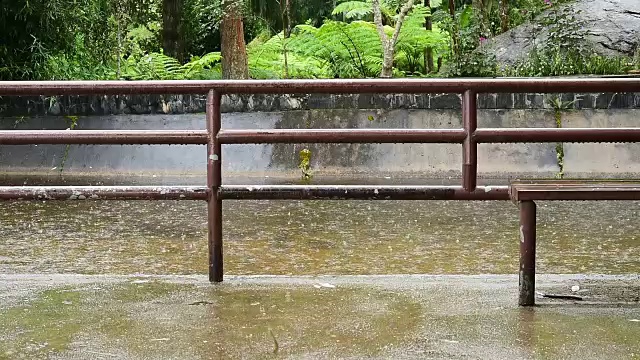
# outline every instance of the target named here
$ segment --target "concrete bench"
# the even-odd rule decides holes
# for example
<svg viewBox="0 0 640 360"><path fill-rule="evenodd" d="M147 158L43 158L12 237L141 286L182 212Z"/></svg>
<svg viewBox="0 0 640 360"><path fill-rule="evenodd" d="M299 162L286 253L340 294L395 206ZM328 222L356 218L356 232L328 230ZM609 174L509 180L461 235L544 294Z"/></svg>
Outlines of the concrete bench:
<svg viewBox="0 0 640 360"><path fill-rule="evenodd" d="M518 204L520 211L520 257L519 280L519 306L535 306L535 266L536 244L536 201L587 201L610 200L640 200L640 180L632 181L599 181L549 180L547 181L515 181L510 184L509 193L510 199Z"/></svg>

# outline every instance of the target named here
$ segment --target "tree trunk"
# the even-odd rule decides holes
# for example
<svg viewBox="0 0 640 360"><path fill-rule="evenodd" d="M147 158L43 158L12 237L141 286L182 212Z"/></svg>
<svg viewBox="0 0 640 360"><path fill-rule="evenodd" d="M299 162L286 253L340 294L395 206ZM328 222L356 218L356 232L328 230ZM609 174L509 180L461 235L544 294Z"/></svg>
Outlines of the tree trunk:
<svg viewBox="0 0 640 360"><path fill-rule="evenodd" d="M284 38L283 41L284 68L284 78L287 79L289 78L288 53L287 44L289 38L291 34L291 0L284 0L284 4L281 0L281 14L283 25Z"/></svg>
<svg viewBox="0 0 640 360"><path fill-rule="evenodd" d="M185 53L184 55L185 49L183 29L183 0L163 0L162 16L163 20L162 38L164 54L175 58L182 62L184 61Z"/></svg>
<svg viewBox="0 0 640 360"><path fill-rule="evenodd" d="M291 10L291 4L292 0L285 0L286 17L287 21L285 29L285 35L288 39L290 37L292 29Z"/></svg>
<svg viewBox="0 0 640 360"><path fill-rule="evenodd" d="M452 41L452 52L457 56L461 55L460 54L460 50L458 45L459 43L458 38L459 34L457 25L455 17L455 5L454 0L449 0L449 11L452 22L452 35L451 33Z"/></svg>
<svg viewBox="0 0 640 360"><path fill-rule="evenodd" d="M121 78L121 73L122 51L122 40L121 25L121 21L120 16L116 17L117 25L117 40L118 44L117 55L117 79L120 80Z"/></svg>
<svg viewBox="0 0 640 360"><path fill-rule="evenodd" d="M221 36L222 75L223 79L249 79L247 53L244 38L243 20L241 13L242 1L229 0L223 4L225 9L220 28Z"/></svg>
<svg viewBox="0 0 640 360"><path fill-rule="evenodd" d="M383 59L382 70L380 76L380 77L385 78L391 78L393 75L393 64L394 52L392 47L388 46L384 49L383 54Z"/></svg>
<svg viewBox="0 0 640 360"><path fill-rule="evenodd" d="M384 30L381 11L380 0L373 0L372 3L374 15L374 21L382 44L383 56L382 70L381 71L380 77L385 78L390 78L393 74L393 67L394 51L400 32L400 30L407 14L412 8L415 0L408 0L401 9L396 22L394 32L390 40Z"/></svg>
<svg viewBox="0 0 640 360"><path fill-rule="evenodd" d="M433 54L433 48L429 46L425 48L424 59L424 68L427 73L432 73L434 69ZM424 0L424 4L425 8L429 9L430 13L428 18L427 18L425 23L425 27L427 31L432 31L431 5L431 0Z"/></svg>
<svg viewBox="0 0 640 360"><path fill-rule="evenodd" d="M501 0L501 7L500 11L501 21L501 30L503 33L509 30L509 4L508 0Z"/></svg>
<svg viewBox="0 0 640 360"><path fill-rule="evenodd" d="M432 26L431 7L431 1L429 0L424 0L424 7L428 9L429 9L429 17L426 18L425 26L426 30L430 31L432 30Z"/></svg>

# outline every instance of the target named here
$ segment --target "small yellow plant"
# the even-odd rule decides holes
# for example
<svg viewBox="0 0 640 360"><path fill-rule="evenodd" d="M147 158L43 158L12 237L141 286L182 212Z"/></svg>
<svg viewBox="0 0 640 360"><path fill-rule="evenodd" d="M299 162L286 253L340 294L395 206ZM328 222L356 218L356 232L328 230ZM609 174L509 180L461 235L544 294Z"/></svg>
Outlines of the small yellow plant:
<svg viewBox="0 0 640 360"><path fill-rule="evenodd" d="M310 180L312 177L312 173L310 169L310 164L312 152L308 149L306 148L302 150L301 150L299 154L300 160L299 166L297 166L301 169L302 173L302 179L305 180Z"/></svg>

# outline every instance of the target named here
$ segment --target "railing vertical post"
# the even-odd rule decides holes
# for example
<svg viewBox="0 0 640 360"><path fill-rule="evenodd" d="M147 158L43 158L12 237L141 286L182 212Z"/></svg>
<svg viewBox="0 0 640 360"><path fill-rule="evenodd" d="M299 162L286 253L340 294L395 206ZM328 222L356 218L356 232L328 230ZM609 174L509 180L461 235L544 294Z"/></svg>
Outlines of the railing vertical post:
<svg viewBox="0 0 640 360"><path fill-rule="evenodd" d="M221 127L221 94L214 90L210 90L207 97L206 114L206 119L208 136L207 149L207 186L209 191L207 199L208 221L209 281L214 282L223 282L223 250L222 227L222 202L219 196L219 189L221 185L221 145L217 139L217 136Z"/></svg>
<svg viewBox="0 0 640 360"><path fill-rule="evenodd" d="M463 119L463 126L467 134L467 135L463 143L463 165L462 169L463 187L466 191L473 191L476 189L477 179L477 144L474 138L474 133L477 128L477 94L470 90L468 90L463 93L462 105Z"/></svg>
<svg viewBox="0 0 640 360"><path fill-rule="evenodd" d="M535 303L535 271L536 249L536 205L534 201L522 201L519 203L520 213L520 257L519 280L519 306L533 306Z"/></svg>

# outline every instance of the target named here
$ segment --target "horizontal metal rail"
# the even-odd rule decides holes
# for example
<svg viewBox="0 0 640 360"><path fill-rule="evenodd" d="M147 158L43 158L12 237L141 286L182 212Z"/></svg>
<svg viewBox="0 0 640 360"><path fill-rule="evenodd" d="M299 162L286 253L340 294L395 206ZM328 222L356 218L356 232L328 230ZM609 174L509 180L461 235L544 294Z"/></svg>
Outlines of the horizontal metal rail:
<svg viewBox="0 0 640 360"><path fill-rule="evenodd" d="M5 145L53 144L119 144L123 145L140 144L196 144L203 145L207 143L208 139L208 135L206 131L202 130L0 130L0 144Z"/></svg>
<svg viewBox="0 0 640 360"><path fill-rule="evenodd" d="M278 143L462 143L466 136L465 129L277 129L275 130L221 130L216 137L221 144L251 144Z"/></svg>
<svg viewBox="0 0 640 360"><path fill-rule="evenodd" d="M640 128L514 128L510 129L504 128L498 129L479 129L472 135L476 142L481 143L537 143L556 142L585 143L626 142L640 142Z"/></svg>
<svg viewBox="0 0 640 360"><path fill-rule="evenodd" d="M258 130L220 130L217 139L222 144L309 143L463 143L466 137L465 129L288 129ZM206 145L208 133L203 130L0 130L0 145L54 144L191 144ZM472 136L477 143L533 143L556 142L591 142L640 142L640 128L513 128L511 129L477 129Z"/></svg>
<svg viewBox="0 0 640 360"><path fill-rule="evenodd" d="M206 187L194 186L0 186L0 200L207 200L207 195L208 191Z"/></svg>
<svg viewBox="0 0 640 360"><path fill-rule="evenodd" d="M497 79L358 79L354 80L342 79L312 80L224 80L202 81L54 81L34 82L28 81L0 82L0 96L48 95L135 94L206 94L212 89L221 94L232 94L325 93L340 94L351 93L355 94L370 93L462 93L469 90L478 93L522 93L526 92L549 93L576 92L640 92L640 79L631 78L499 78Z"/></svg>
<svg viewBox="0 0 640 360"><path fill-rule="evenodd" d="M322 199L345 200L349 199L354 200L509 200L508 186L481 186L471 192L465 191L462 187L452 186L366 186L344 185L323 186L317 185L241 186L230 186L222 185L219 192L222 199L244 200L267 199L273 200L280 199L303 200Z"/></svg>
<svg viewBox="0 0 640 360"><path fill-rule="evenodd" d="M340 185L331 186L309 185L254 185L250 186L222 185L218 191L220 198L227 200L300 200L325 199L344 200L348 199L361 200L475 200L483 201L492 200L509 200L509 186L479 186L476 191L468 192L457 186L370 186ZM0 200L207 200L207 187L191 186L0 186Z"/></svg>
<svg viewBox="0 0 640 360"><path fill-rule="evenodd" d="M285 143L463 143L467 135L465 129L275 129L265 130L257 129L255 130L220 130L217 137L221 144L262 144ZM603 143L610 142L640 142L640 128L523 128L495 129L477 129L472 135L473 140L478 143L531 143L564 142Z"/></svg>

